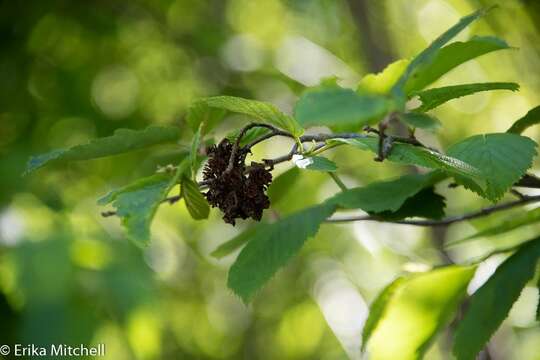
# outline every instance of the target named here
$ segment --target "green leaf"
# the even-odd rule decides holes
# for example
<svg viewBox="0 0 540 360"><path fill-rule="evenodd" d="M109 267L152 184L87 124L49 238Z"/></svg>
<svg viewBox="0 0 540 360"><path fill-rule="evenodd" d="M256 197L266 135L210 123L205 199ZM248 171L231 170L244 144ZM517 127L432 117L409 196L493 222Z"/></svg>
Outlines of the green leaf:
<svg viewBox="0 0 540 360"><path fill-rule="evenodd" d="M389 93L392 87L404 72L410 61L407 59L401 59L389 64L382 72L375 74L368 74L363 77L360 82L357 91L360 93L367 92L375 94L385 95Z"/></svg>
<svg viewBox="0 0 540 360"><path fill-rule="evenodd" d="M494 236L510 232L511 231L520 227L534 224L540 221L540 207L520 214L516 214L502 222L496 225L482 230L476 233L461 240L455 241L447 244L449 245L453 245L473 239L481 237L487 237Z"/></svg>
<svg viewBox="0 0 540 360"><path fill-rule="evenodd" d="M453 351L458 360L473 360L478 352L482 350L486 343L507 316L513 304L517 299L526 283L534 276L538 260L540 256L540 237L521 245L518 251L501 264L487 282L472 295L469 306L456 330Z"/></svg>
<svg viewBox="0 0 540 360"><path fill-rule="evenodd" d="M422 68L432 64L437 55L439 49L440 49L453 38L474 21L485 14L489 9L487 10L480 10L462 18L453 26L441 35L411 61L402 75L392 89L392 93L398 98L404 98L405 87L409 80L420 76Z"/></svg>
<svg viewBox="0 0 540 360"><path fill-rule="evenodd" d="M402 360L421 359L437 333L451 320L461 300L465 297L467 286L475 271L475 267L448 266L425 273L413 275L399 283L386 300L383 315L378 321L367 346L370 359L398 359Z"/></svg>
<svg viewBox="0 0 540 360"><path fill-rule="evenodd" d="M200 191L197 183L185 176L181 180L181 194L184 200L189 213L193 219L198 220L207 219L210 211L209 205L207 201L203 195Z"/></svg>
<svg viewBox="0 0 540 360"><path fill-rule="evenodd" d="M376 328L382 318L384 317L387 305L390 300L394 295L396 291L402 284L405 279L401 277L398 277L388 285L380 292L372 303L369 310L369 314L364 325L362 333L362 350L364 350L372 334Z"/></svg>
<svg viewBox="0 0 540 360"><path fill-rule="evenodd" d="M306 168L306 169L310 170L328 172L333 172L337 171L337 165L332 161L324 157L318 156L314 156L306 158L312 161L311 162Z"/></svg>
<svg viewBox="0 0 540 360"><path fill-rule="evenodd" d="M387 211L371 214L387 221L396 221L411 217L420 217L438 220L444 217L445 199L444 197L434 192L433 186L422 190L406 200L402 206L396 212Z"/></svg>
<svg viewBox="0 0 540 360"><path fill-rule="evenodd" d="M205 123L201 122L197 130L194 135L192 142L190 151L191 171L191 176L194 180L198 169L199 162L198 159L198 155L201 139L205 125Z"/></svg>
<svg viewBox="0 0 540 360"><path fill-rule="evenodd" d="M441 127L441 124L439 120L429 115L417 112L410 112L408 113L403 113L398 115L399 119L403 122L411 127L415 128L419 128L429 130L435 130Z"/></svg>
<svg viewBox="0 0 540 360"><path fill-rule="evenodd" d="M342 131L349 130L357 130L368 124L376 122L389 110L390 104L389 100L382 96L371 94L359 94L350 89L335 87L319 87L308 91L301 96L295 107L295 116L299 123L304 127L315 126L327 126L333 129Z"/></svg>
<svg viewBox="0 0 540 360"><path fill-rule="evenodd" d="M240 142L240 146L244 146L253 141L271 132L269 129L261 127L255 127L248 130L243 136ZM243 129L237 129L230 132L226 136L231 142L235 142L240 133Z"/></svg>
<svg viewBox="0 0 540 360"><path fill-rule="evenodd" d="M218 246L211 254L214 258L220 259L232 253L244 245L253 238L256 231L259 231L259 227L267 225L262 223L260 223L253 226L227 241Z"/></svg>
<svg viewBox="0 0 540 360"><path fill-rule="evenodd" d="M189 159L184 159L180 164L175 174L157 174L146 178L140 179L133 183L120 189L112 191L97 201L99 205L105 205L111 203L116 208L117 214L122 220L122 223L126 229L128 238L134 242L137 246L143 246L148 244L150 237L150 226L157 209L168 194L174 185L176 185L181 175L189 170Z"/></svg>
<svg viewBox="0 0 540 360"><path fill-rule="evenodd" d="M442 154L433 150L409 144L395 142L390 153L387 158L387 160L398 163L409 165L416 165L422 167L441 170L448 172L451 174L457 174L475 179L482 175L479 170L467 163L456 158ZM357 148L377 153L378 149L378 139L375 137L364 137L366 138L344 139L336 139L329 142L331 143L336 142L351 145Z"/></svg>
<svg viewBox="0 0 540 360"><path fill-rule="evenodd" d="M45 154L31 157L27 165L26 174L27 174L51 162L87 160L115 155L148 147L159 144L178 141L180 134L179 128L175 127L151 126L143 130L138 130L120 129L116 130L112 136L92 140L86 144L74 146L68 149L58 149Z"/></svg>
<svg viewBox="0 0 540 360"><path fill-rule="evenodd" d="M500 199L509 188L524 175L527 169L531 167L533 158L536 154L536 143L529 138L514 134L504 133L495 133L472 136L452 146L448 150L449 155L470 164L479 170L486 182L485 190L476 183L462 177L456 177L457 182L485 197L493 201Z"/></svg>
<svg viewBox="0 0 540 360"><path fill-rule="evenodd" d="M414 110L417 112L425 112L437 107L453 99L454 99L480 92L494 90L502 90L519 91L519 84L508 82L493 82L491 83L480 83L466 84L430 89L412 94L414 95L418 95L423 104L418 108Z"/></svg>
<svg viewBox="0 0 540 360"><path fill-rule="evenodd" d="M539 123L540 123L540 106L537 106L529 111L526 115L515 122L507 131L509 133L521 134L528 128Z"/></svg>
<svg viewBox="0 0 540 360"><path fill-rule="evenodd" d="M505 41L495 37L489 36L476 36L465 42L455 42L444 47L437 51L432 61L426 63L418 68L406 83L405 90L406 94L410 94L415 91L423 89L451 70L464 63L479 56L495 51L510 48Z"/></svg>
<svg viewBox="0 0 540 360"><path fill-rule="evenodd" d="M185 116L186 121L193 131L196 132L199 128L200 124L204 122L206 124L205 131L209 132L226 116L227 110L220 108L210 107L205 104L204 101L196 101L189 106L186 118Z"/></svg>
<svg viewBox="0 0 540 360"><path fill-rule="evenodd" d="M273 105L269 103L253 100L236 97L226 96L215 96L198 100L199 103L211 108L223 109L231 112L249 116L261 121L272 124L280 128L288 131L294 136L298 137L303 134L303 129L294 118L285 114L280 111Z"/></svg>
<svg viewBox="0 0 540 360"><path fill-rule="evenodd" d="M405 201L419 192L424 188L433 185L434 178L429 174L411 174L402 176L394 180L375 182L363 187L354 188L342 192L327 200L328 203L337 205L338 207L346 209L361 209L367 212L372 212L379 213L385 211L389 211L396 212L405 202Z"/></svg>
<svg viewBox="0 0 540 360"><path fill-rule="evenodd" d="M254 295L275 273L278 269L285 265L292 256L296 255L308 238L316 234L321 223L334 212L335 206L328 203L323 204L302 210L287 217L283 218L272 224L267 224L259 226L249 238L247 245L243 248L235 262L230 269L228 279L228 286L247 303Z"/></svg>
<svg viewBox="0 0 540 360"><path fill-rule="evenodd" d="M267 192L271 204L275 205L283 199L284 199L294 184L298 180L300 173L300 169L295 166L280 175L275 178L270 185Z"/></svg>

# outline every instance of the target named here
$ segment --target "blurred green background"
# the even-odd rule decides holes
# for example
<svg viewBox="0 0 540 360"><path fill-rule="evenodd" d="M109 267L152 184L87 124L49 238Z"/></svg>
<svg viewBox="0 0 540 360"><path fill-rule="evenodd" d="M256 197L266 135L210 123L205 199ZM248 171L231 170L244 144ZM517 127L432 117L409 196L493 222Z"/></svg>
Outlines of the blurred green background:
<svg viewBox="0 0 540 360"><path fill-rule="evenodd" d="M178 158L180 149L167 147L104 159L50 167L25 178L22 174L28 156L110 134L119 127L139 129L151 124L176 124L182 127L185 147L193 135L182 120L187 107L196 97L225 94L270 101L289 113L302 89L330 76L338 76L344 85L354 85L365 73L382 70L390 61L414 55L463 15L493 2L477 0L137 0L53 1L0 1L0 344L106 344L106 359L330 359L359 358L360 334L372 299L382 287L403 271L421 271L448 261L463 261L539 233L535 227L441 251L443 241L471 234L475 228L498 222L504 215L497 215L475 222L456 225L446 231L373 223L323 226L318 236L307 243L302 252L247 307L226 288L226 272L236 255L217 260L208 255L215 247L251 225L247 220L234 227L223 223L217 210L213 210L209 221L194 222L182 203L162 206L153 225L153 243L143 252L125 239L118 219L101 217L96 199L111 189L148 174ZM429 144L443 148L461 138L477 133L503 131L540 101L540 8L538 0L499 0L500 8L462 33L458 41L474 35L496 34L518 49L488 55L465 64L438 81L436 85L489 81L514 81L520 83L522 91L483 93L449 102L434 112L445 125L437 136L422 132L419 137ZM527 287L489 347L493 359L540 359L540 331L533 318L538 293L533 286ZM339 148L332 155L347 185L357 185L403 173L402 166L372 162L372 155ZM285 214L324 199L339 190L327 176L305 173L273 211ZM439 191L451 195L447 208L449 214L461 213L488 204L469 192L441 187ZM255 157L280 155L289 151L290 142L278 140L258 146ZM482 283L503 258L495 257L482 265L470 290ZM449 358L444 335L427 354L428 359ZM214 134L217 140L246 120L230 116ZM525 134L539 141L538 131L532 128ZM291 166L280 165L275 175Z"/></svg>

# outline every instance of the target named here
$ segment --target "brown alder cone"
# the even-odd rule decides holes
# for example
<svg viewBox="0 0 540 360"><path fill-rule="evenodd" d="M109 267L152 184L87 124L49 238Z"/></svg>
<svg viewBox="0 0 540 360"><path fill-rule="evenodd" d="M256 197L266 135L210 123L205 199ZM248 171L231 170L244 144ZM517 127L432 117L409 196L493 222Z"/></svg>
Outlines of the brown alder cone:
<svg viewBox="0 0 540 360"><path fill-rule="evenodd" d="M217 145L211 146L208 150L209 159L203 171L203 180L209 184L209 188L205 195L211 207L217 207L224 213L223 220L227 223L234 225L237 218L245 219L249 217L260 222L264 208L267 209L270 205L269 199L265 192L272 180L272 175L263 164L252 162L247 171L244 163L245 153L239 151L233 162L233 167L230 171L226 171L232 151L233 145L228 139L224 139Z"/></svg>

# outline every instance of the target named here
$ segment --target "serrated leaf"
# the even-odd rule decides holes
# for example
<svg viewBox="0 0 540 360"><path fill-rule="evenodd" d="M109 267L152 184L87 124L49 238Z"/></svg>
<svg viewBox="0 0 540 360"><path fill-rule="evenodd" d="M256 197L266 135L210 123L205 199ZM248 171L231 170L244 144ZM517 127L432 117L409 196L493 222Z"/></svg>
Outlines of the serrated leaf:
<svg viewBox="0 0 540 360"><path fill-rule="evenodd" d="M232 253L238 249L243 246L250 240L254 237L255 232L258 231L258 228L266 224L259 223L246 230L229 240L223 243L216 248L211 254L214 258L220 259Z"/></svg>
<svg viewBox="0 0 540 360"><path fill-rule="evenodd" d="M426 67L432 64L437 55L439 49L440 49L453 38L474 21L485 14L488 10L480 10L462 18L453 26L441 35L411 61L402 75L392 89L392 93L398 98L405 98L405 87L409 81L409 79L419 77L421 72L422 67Z"/></svg>
<svg viewBox="0 0 540 360"><path fill-rule="evenodd" d="M443 170L451 174L456 174L475 179L481 176L480 171L469 164L460 160L423 147L416 146L409 144L395 142L386 160L398 163L423 167L433 169ZM336 142L351 145L357 148L377 153L378 149L378 138L374 137L364 137L366 138L344 139L335 139L329 143Z"/></svg>
<svg viewBox="0 0 540 360"><path fill-rule="evenodd" d="M122 220L122 224L126 229L128 238L133 241L136 245L141 246L147 245L150 238L150 227L154 216L158 208L169 192L179 179L189 168L189 159L184 159L180 164L175 174L157 174L146 178L140 179L129 185L120 189L112 191L97 201L99 205L105 205L111 203L116 210L117 214Z"/></svg>
<svg viewBox="0 0 540 360"><path fill-rule="evenodd" d="M509 133L521 134L528 128L539 123L540 123L540 105L528 111L526 115L515 122L507 131Z"/></svg>
<svg viewBox="0 0 540 360"><path fill-rule="evenodd" d="M384 70L379 73L373 74L368 74L363 77L360 82L357 91L361 93L368 92L376 94L384 95L389 93L392 87L403 73L410 62L408 59L401 59L389 64Z"/></svg>
<svg viewBox="0 0 540 360"><path fill-rule="evenodd" d="M372 334L380 321L384 316L388 302L394 295L396 291L405 279L401 277L398 277L388 285L380 292L372 303L369 309L369 314L364 325L362 333L362 350L364 350Z"/></svg>
<svg viewBox="0 0 540 360"><path fill-rule="evenodd" d="M420 90L431 84L442 76L458 66L472 59L491 52L510 48L505 41L495 37L489 36L476 36L465 42L455 42L444 47L437 51L432 61L424 64L417 69L407 82L405 89L406 94L410 94L415 91Z"/></svg>
<svg viewBox="0 0 540 360"><path fill-rule="evenodd" d="M482 350L486 343L507 316L513 304L517 299L526 283L534 276L538 260L540 256L540 237L521 246L519 250L502 263L484 285L479 288L472 296L468 307L456 330L453 351L458 360L473 360L478 352Z"/></svg>
<svg viewBox="0 0 540 360"><path fill-rule="evenodd" d="M398 118L403 122L409 126L415 128L419 128L427 130L435 130L441 127L441 122L437 119L429 115L417 112L410 112L406 113L398 114Z"/></svg>
<svg viewBox="0 0 540 360"><path fill-rule="evenodd" d="M402 206L396 212L387 211L376 213L372 213L372 215L377 217L386 221L396 221L411 217L422 217L424 218L438 220L444 217L445 198L435 192L433 187L422 189L422 190L406 200Z"/></svg>
<svg viewBox="0 0 540 360"><path fill-rule="evenodd" d="M359 94L350 89L335 87L319 87L308 91L303 94L298 101L295 107L295 116L299 123L304 127L315 126L327 126L333 129L342 131L349 130L357 130L368 124L378 121L390 108L390 101L381 95L369 94Z"/></svg>
<svg viewBox="0 0 540 360"><path fill-rule="evenodd" d="M207 201L201 192L200 192L198 184L193 181L184 175L181 182L181 195L185 202L188 211L193 219L198 220L207 219L210 211L209 205Z"/></svg>
<svg viewBox="0 0 540 360"><path fill-rule="evenodd" d="M449 155L470 164L479 170L486 183L485 189L469 179L461 177L456 177L457 182L485 197L493 201L500 199L509 188L524 175L527 169L531 167L533 158L536 154L536 143L529 138L514 134L504 133L495 133L472 136L452 146L448 150Z"/></svg>
<svg viewBox="0 0 540 360"><path fill-rule="evenodd" d="M308 158L311 162L310 164L306 166L306 169L316 171L330 172L334 172L337 171L337 165L332 161L324 157L318 156L313 156Z"/></svg>
<svg viewBox="0 0 540 360"><path fill-rule="evenodd" d="M31 157L27 164L26 173L29 173L51 162L88 160L115 155L148 147L159 144L174 142L178 140L180 135L180 130L176 127L151 126L143 130L117 129L112 136L100 138L92 140L85 144L75 146L68 149L58 149L45 154Z"/></svg>
<svg viewBox="0 0 540 360"><path fill-rule="evenodd" d="M439 330L443 328L452 318L461 300L465 297L468 284L474 274L475 267L448 266L425 273L410 276L397 285L390 298L386 300L385 311L371 335L367 346L370 359L396 359L405 360L422 358Z"/></svg>
<svg viewBox="0 0 540 360"><path fill-rule="evenodd" d="M433 185L434 178L429 174L412 174L402 176L394 180L374 182L366 186L350 189L342 192L327 200L328 203L334 204L343 209L361 209L367 212L372 212L379 213L385 211L389 211L396 212L405 202L405 201L419 192L426 187Z"/></svg>
<svg viewBox="0 0 540 360"><path fill-rule="evenodd" d="M300 174L300 169L295 166L280 175L275 178L270 185L267 192L271 204L275 205L283 199L288 193L291 189L294 184L298 179Z"/></svg>
<svg viewBox="0 0 540 360"><path fill-rule="evenodd" d="M447 244L450 246L473 239L481 237L485 237L494 236L506 233L521 227L531 225L540 222L540 207L520 214L516 214L502 222L496 225L482 230L476 233L461 240L455 241Z"/></svg>
<svg viewBox="0 0 540 360"><path fill-rule="evenodd" d="M498 90L502 90L519 91L519 85L511 82L493 82L489 83L478 83L450 86L425 90L412 95L418 95L423 104L418 108L414 110L417 112L425 112L435 108L451 100L462 97L485 91Z"/></svg>
<svg viewBox="0 0 540 360"><path fill-rule="evenodd" d="M272 104L265 102L229 96L215 96L198 100L198 103L213 108L223 109L235 113L246 115L261 121L272 124L280 128L288 131L294 136L298 137L303 134L303 129L294 118L285 114L280 111Z"/></svg>
<svg viewBox="0 0 540 360"><path fill-rule="evenodd" d="M334 212L335 206L327 203L302 210L274 223L260 226L247 241L247 245L243 248L235 262L230 269L228 279L228 286L246 303L250 301L254 295L292 256L296 255L308 238L316 234L321 223Z"/></svg>

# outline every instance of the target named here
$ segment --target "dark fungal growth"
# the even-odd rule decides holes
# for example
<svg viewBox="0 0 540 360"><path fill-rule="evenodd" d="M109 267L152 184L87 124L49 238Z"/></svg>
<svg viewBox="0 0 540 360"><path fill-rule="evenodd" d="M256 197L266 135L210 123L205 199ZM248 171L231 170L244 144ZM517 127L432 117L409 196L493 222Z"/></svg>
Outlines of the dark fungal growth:
<svg viewBox="0 0 540 360"><path fill-rule="evenodd" d="M272 175L263 164L253 162L247 169L244 162L247 153L243 148L236 152L232 168L227 169L234 146L228 139L224 139L217 145L213 145L208 150L209 159L204 169L203 176L209 188L205 195L211 207L217 207L224 213L223 220L235 226L235 219L239 218L243 219L250 218L259 221L262 216L263 210L269 208L270 204L266 191L272 180Z"/></svg>

